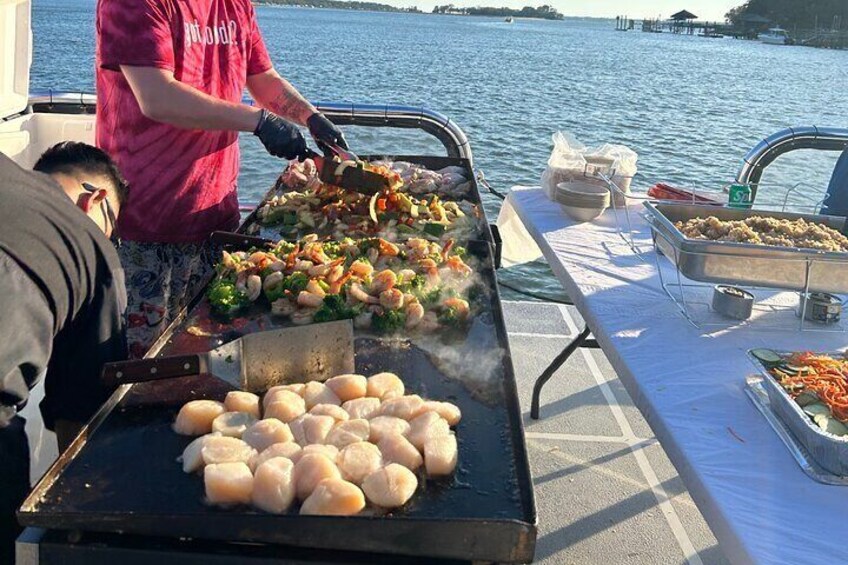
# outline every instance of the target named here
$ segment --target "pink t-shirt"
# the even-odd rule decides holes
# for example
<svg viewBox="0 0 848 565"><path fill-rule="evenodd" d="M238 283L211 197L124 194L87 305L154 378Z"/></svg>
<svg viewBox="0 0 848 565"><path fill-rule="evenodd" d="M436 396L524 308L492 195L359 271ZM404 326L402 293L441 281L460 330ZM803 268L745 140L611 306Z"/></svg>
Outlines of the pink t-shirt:
<svg viewBox="0 0 848 565"><path fill-rule="evenodd" d="M97 144L113 157L129 183L129 198L119 217L119 232L124 239L143 242L179 243L203 241L214 230L236 228L239 219L236 186L239 164L238 133L233 131L210 131L183 129L145 118L121 70L119 65L153 67L172 71L176 79L214 97L231 102L240 102L248 76L264 72L272 67L249 0L97 0L97 63L96 75L98 103L96 129Z"/></svg>

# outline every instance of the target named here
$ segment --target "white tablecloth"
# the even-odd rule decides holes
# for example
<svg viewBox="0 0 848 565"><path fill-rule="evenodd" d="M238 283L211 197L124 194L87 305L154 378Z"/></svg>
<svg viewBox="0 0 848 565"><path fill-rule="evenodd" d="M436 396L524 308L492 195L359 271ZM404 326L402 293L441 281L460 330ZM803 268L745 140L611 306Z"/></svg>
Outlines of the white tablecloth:
<svg viewBox="0 0 848 565"><path fill-rule="evenodd" d="M671 459L727 555L734 562L802 564L848 562L848 487L822 485L806 475L744 392L745 377L755 372L745 353L750 348L842 350L848 345L848 334L769 330L753 327L698 329L688 322L660 286L652 250L641 260L619 236L611 209L595 222L575 224L537 188L514 187L505 205L514 208L591 329L627 389ZM630 215L639 242L649 249L649 232L637 205Z"/></svg>

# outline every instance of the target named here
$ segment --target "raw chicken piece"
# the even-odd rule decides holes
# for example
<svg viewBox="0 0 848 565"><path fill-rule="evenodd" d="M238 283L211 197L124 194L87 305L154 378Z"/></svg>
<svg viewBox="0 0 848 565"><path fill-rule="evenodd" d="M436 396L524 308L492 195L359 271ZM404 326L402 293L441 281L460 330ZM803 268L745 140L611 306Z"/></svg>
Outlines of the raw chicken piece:
<svg viewBox="0 0 848 565"><path fill-rule="evenodd" d="M222 435L216 431L212 433L196 438L184 449L182 456L178 459L182 462L183 472L190 473L202 469L205 464L202 457L202 449L208 438L213 437L219 437Z"/></svg>
<svg viewBox="0 0 848 565"><path fill-rule="evenodd" d="M270 446L275 444L293 441L293 436L288 425L275 418L268 418L257 421L245 430L242 436L242 440L259 451L261 452Z"/></svg>
<svg viewBox="0 0 848 565"><path fill-rule="evenodd" d="M456 467L458 459L458 451L456 437L454 434L444 436L432 437L425 442L424 449L425 467L428 475L435 476L447 475L453 472Z"/></svg>
<svg viewBox="0 0 848 565"><path fill-rule="evenodd" d="M326 443L341 449L350 444L368 440L370 433L369 421L365 419L353 419L336 424L326 437Z"/></svg>
<svg viewBox="0 0 848 565"><path fill-rule="evenodd" d="M423 463L423 458L417 449L405 437L395 434L384 437L379 443L378 446L382 454L385 463L398 463L413 471L417 470Z"/></svg>
<svg viewBox="0 0 848 565"><path fill-rule="evenodd" d="M405 388L401 379L393 373L385 372L373 375L367 379L367 387L366 396L378 398L381 400L402 396L405 392Z"/></svg>
<svg viewBox="0 0 848 565"><path fill-rule="evenodd" d="M363 375L353 374L345 374L332 377L326 381L325 385L333 391L339 399L343 402L366 396L367 388L367 379Z"/></svg>
<svg viewBox="0 0 848 565"><path fill-rule="evenodd" d="M251 462L252 468L257 468L266 461L276 457L284 457L291 460L295 464L302 450L301 446L293 441L275 444L270 446L257 455Z"/></svg>
<svg viewBox="0 0 848 565"><path fill-rule="evenodd" d="M295 440L303 446L314 444L321 444L325 443L326 438L330 431L336 423L335 419L330 416L306 414L290 422L290 428Z"/></svg>
<svg viewBox="0 0 848 565"><path fill-rule="evenodd" d="M424 410L424 403L420 396L416 395L408 395L386 400L381 404L380 411L380 415L397 417L408 421L421 414Z"/></svg>
<svg viewBox="0 0 848 565"><path fill-rule="evenodd" d="M212 424L215 418L224 413L226 410L223 403L211 400L195 400L189 402L182 406L176 418L173 428L176 433L183 435L203 435L212 432Z"/></svg>
<svg viewBox="0 0 848 565"><path fill-rule="evenodd" d="M256 450L240 439L223 436L213 437L208 438L201 447L201 455L204 463L208 465L221 463L238 462L249 463L257 454Z"/></svg>
<svg viewBox="0 0 848 565"><path fill-rule="evenodd" d="M335 463L339 454L339 449L331 445L312 444L304 447L298 456L292 460L296 463L302 456L312 453L320 454L325 456Z"/></svg>
<svg viewBox="0 0 848 565"><path fill-rule="evenodd" d="M323 455L315 453L310 453L301 457L295 465L294 476L297 496L299 500L306 500L320 482L326 479L340 479L341 475L336 465L327 457Z"/></svg>
<svg viewBox="0 0 848 565"><path fill-rule="evenodd" d="M457 406L449 402L433 401L425 401L424 408L437 413L446 420L449 426L453 427L457 425L461 419L461 411Z"/></svg>
<svg viewBox="0 0 848 565"><path fill-rule="evenodd" d="M284 513L291 505L295 497L294 472L294 464L290 459L283 457L274 457L264 462L256 468L252 496L252 501L254 506L267 512L278 514Z"/></svg>
<svg viewBox="0 0 848 565"><path fill-rule="evenodd" d="M450 428L446 420L434 412L426 412L413 419L410 423L410 429L406 437L419 451L423 450L425 442L431 438L450 434Z"/></svg>
<svg viewBox="0 0 848 565"><path fill-rule="evenodd" d="M340 406L329 404L318 404L309 411L309 414L316 415L324 415L333 417L338 422L345 421L350 418L349 414Z"/></svg>
<svg viewBox="0 0 848 565"><path fill-rule="evenodd" d="M315 406L321 404L331 404L341 406L341 401L335 393L323 383L316 381L307 382L303 395L307 410L311 409Z"/></svg>
<svg viewBox="0 0 848 565"><path fill-rule="evenodd" d="M340 451L337 460L338 467L344 479L355 484L360 485L362 481L365 477L378 469L382 466L382 454L377 446L368 442L363 441L356 443L350 444Z"/></svg>
<svg viewBox="0 0 848 565"><path fill-rule="evenodd" d="M341 479L325 479L319 484L301 506L300 515L320 515L347 516L356 514L365 508L365 498L362 491L355 485Z"/></svg>
<svg viewBox="0 0 848 565"><path fill-rule="evenodd" d="M301 397L305 388L305 383L294 383L296 384L281 385L275 386L268 389L265 394L262 401L263 403L263 407L267 407L271 403L276 400L276 396L279 392L284 391L291 392Z"/></svg>
<svg viewBox="0 0 848 565"><path fill-rule="evenodd" d="M396 463L392 463L371 473L363 481L361 486L368 501L378 506L386 508L394 508L402 506L409 501L417 489L418 481L414 473L402 465Z"/></svg>
<svg viewBox="0 0 848 565"><path fill-rule="evenodd" d="M241 438L245 430L256 422L256 418L249 414L240 412L225 412L214 419L212 426L213 431L218 432L225 436L237 438Z"/></svg>
<svg viewBox="0 0 848 565"><path fill-rule="evenodd" d="M224 401L224 405L227 411L232 412L243 412L251 415L256 419L260 419L260 400L258 396L252 393L243 391L231 391L227 393Z"/></svg>
<svg viewBox="0 0 848 565"><path fill-rule="evenodd" d="M345 402L342 406L349 414L352 419L362 418L369 419L378 414L381 403L379 399L369 397L356 399Z"/></svg>
<svg viewBox="0 0 848 565"><path fill-rule="evenodd" d="M243 462L226 462L207 465L204 470L204 480L206 496L209 503L223 505L228 505L241 503L250 504L254 478L247 464Z"/></svg>
<svg viewBox="0 0 848 565"><path fill-rule="evenodd" d="M378 416L370 419L370 441L374 443L379 443L385 437L389 435L396 434L405 436L409 433L410 427L410 423L405 420L391 416Z"/></svg>
<svg viewBox="0 0 848 565"><path fill-rule="evenodd" d="M293 392L286 390L282 390L276 392L273 396L273 400L265 406L265 418L276 418L286 423L288 423L306 412L306 405L303 398Z"/></svg>

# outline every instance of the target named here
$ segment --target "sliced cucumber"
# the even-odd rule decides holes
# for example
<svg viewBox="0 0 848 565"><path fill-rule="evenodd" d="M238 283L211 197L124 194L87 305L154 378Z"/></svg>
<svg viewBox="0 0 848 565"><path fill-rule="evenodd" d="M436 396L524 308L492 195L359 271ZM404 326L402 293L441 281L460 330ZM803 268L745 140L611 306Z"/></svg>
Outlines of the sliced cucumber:
<svg viewBox="0 0 848 565"><path fill-rule="evenodd" d="M796 403L802 408L815 403L821 403L820 399L816 393L807 391L800 394L795 398Z"/></svg>
<svg viewBox="0 0 848 565"><path fill-rule="evenodd" d="M769 349L762 348L750 350L750 353L757 359L765 365L768 366L774 365L782 362L783 360L779 354Z"/></svg>
<svg viewBox="0 0 848 565"><path fill-rule="evenodd" d="M830 416L830 409L824 403L818 402L803 407L804 412L811 417L814 417L820 415L825 415Z"/></svg>

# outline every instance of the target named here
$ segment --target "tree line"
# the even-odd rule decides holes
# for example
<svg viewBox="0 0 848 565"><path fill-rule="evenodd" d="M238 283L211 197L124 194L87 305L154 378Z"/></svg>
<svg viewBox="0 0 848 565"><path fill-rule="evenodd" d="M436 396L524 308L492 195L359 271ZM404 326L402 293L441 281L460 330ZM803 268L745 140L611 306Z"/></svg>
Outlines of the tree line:
<svg viewBox="0 0 848 565"><path fill-rule="evenodd" d="M726 15L727 21L736 26L743 26L746 20L746 16L761 16L767 18L772 22L787 28L794 27L811 29L814 27L844 29L848 27L848 0L748 0L743 4L729 11Z"/></svg>
<svg viewBox="0 0 848 565"><path fill-rule="evenodd" d="M331 9L340 9L364 11L387 12L409 12L422 13L416 6L408 8L399 8L386 4L373 2L336 0L257 0L257 4L263 4L292 6L309 7Z"/></svg>
<svg viewBox="0 0 848 565"><path fill-rule="evenodd" d="M543 5L537 8L536 7L526 6L519 10L512 9L504 7L499 8L493 7L458 7L452 4L433 7L433 14L449 14L479 16L502 17L511 17L536 18L554 20L561 20L565 17L550 5Z"/></svg>

